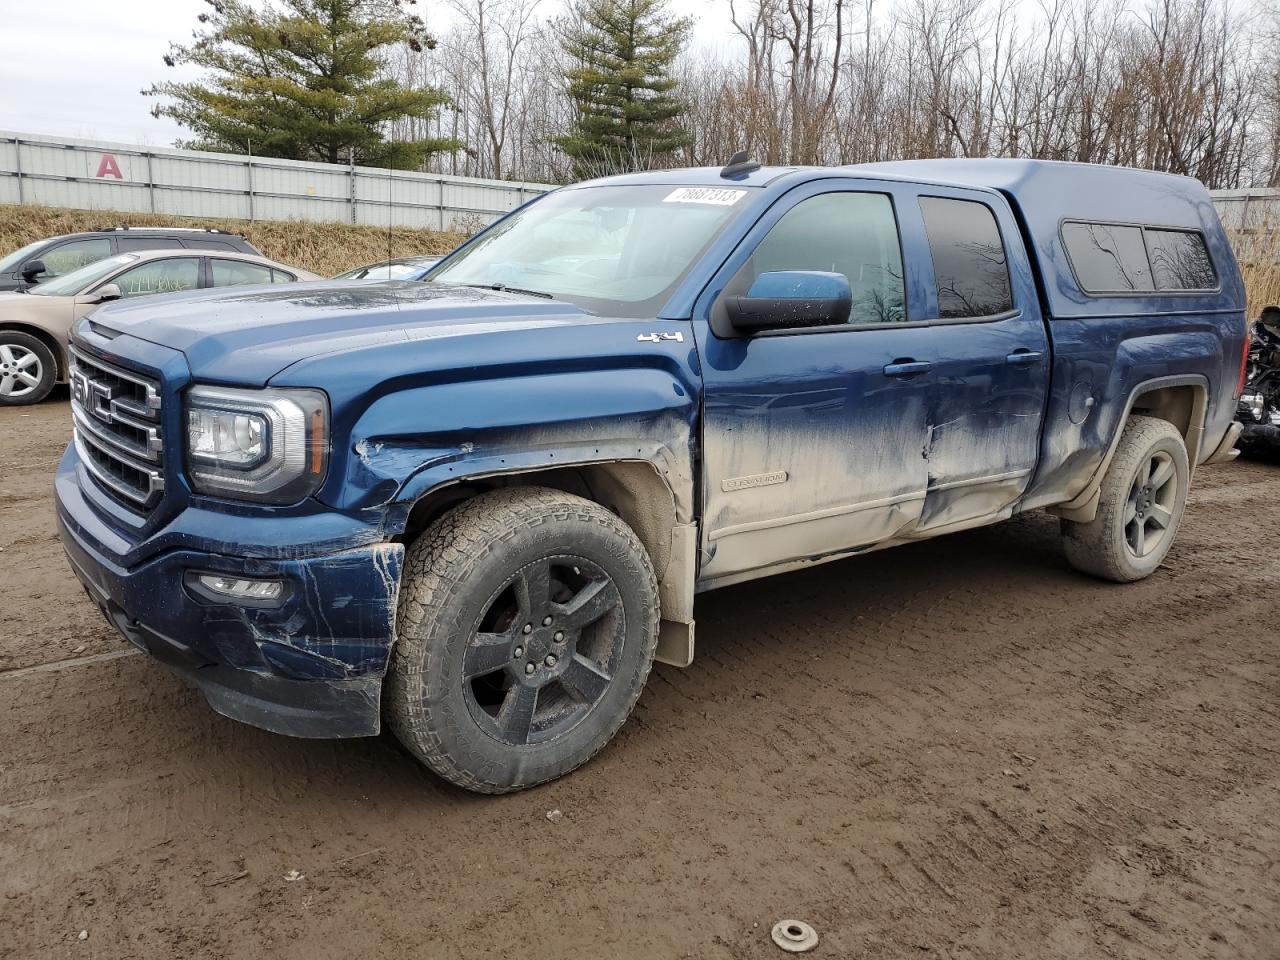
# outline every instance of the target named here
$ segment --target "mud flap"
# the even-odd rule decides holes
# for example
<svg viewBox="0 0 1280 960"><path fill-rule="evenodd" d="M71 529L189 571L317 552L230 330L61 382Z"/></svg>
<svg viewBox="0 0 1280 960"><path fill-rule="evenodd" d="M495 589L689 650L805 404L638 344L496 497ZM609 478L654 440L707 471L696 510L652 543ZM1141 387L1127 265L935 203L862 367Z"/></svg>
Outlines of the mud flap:
<svg viewBox="0 0 1280 960"><path fill-rule="evenodd" d="M660 623L659 634L655 660L662 663L683 668L692 664L694 653L694 621L680 622L663 619Z"/></svg>
<svg viewBox="0 0 1280 960"><path fill-rule="evenodd" d="M1203 463L1208 464L1213 464L1229 462L1239 456L1240 452L1235 445L1241 434L1243 427L1240 422L1233 422L1229 427L1222 441L1214 451Z"/></svg>

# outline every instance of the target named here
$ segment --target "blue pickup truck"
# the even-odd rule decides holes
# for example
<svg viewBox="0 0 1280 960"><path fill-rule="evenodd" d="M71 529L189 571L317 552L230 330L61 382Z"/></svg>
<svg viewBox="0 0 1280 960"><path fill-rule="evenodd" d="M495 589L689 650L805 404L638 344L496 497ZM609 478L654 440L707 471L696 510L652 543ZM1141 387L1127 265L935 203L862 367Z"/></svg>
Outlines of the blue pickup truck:
<svg viewBox="0 0 1280 960"><path fill-rule="evenodd" d="M387 725L433 771L471 791L508 792L562 776L601 750L628 717L655 660L685 666L693 659L695 596L701 591L1045 509L1059 517L1067 562L1085 573L1120 583L1151 575L1172 545L1196 465L1234 456L1233 416L1246 354L1245 299L1236 263L1205 189L1190 178L1049 161L912 161L831 169L763 168L755 163L620 176L556 190L513 212L442 260L423 283L312 283L110 303L76 325L72 350L73 440L56 473L58 529L75 573L123 636L194 681L217 712L274 731L302 737L367 737Z"/></svg>

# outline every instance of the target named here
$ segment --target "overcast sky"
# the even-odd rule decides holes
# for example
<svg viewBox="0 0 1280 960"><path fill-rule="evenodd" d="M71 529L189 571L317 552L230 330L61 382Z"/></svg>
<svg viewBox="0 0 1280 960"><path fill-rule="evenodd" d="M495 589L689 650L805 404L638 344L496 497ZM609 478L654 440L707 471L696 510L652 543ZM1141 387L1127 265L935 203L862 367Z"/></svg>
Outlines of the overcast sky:
<svg viewBox="0 0 1280 960"><path fill-rule="evenodd" d="M158 80L183 79L182 71L164 66L162 58L171 41L188 41L206 4L201 0L0 0L0 130L100 139L153 146L168 146L184 132L170 120L153 118L149 112L154 101L139 92ZM673 11L696 18L695 42L705 46L721 46L731 41L727 0L672 0ZM420 0L419 9L433 29L441 29L446 23L444 0Z"/></svg>

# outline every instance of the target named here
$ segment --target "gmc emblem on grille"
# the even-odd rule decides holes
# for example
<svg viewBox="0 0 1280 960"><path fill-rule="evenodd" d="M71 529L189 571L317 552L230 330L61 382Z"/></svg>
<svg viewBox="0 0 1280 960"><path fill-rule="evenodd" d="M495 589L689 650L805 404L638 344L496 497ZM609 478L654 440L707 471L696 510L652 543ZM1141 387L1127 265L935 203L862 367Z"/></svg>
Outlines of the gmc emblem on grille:
<svg viewBox="0 0 1280 960"><path fill-rule="evenodd" d="M115 393L114 388L96 381L88 381L88 391L89 399L86 405L92 415L105 424L111 424L113 420L112 410Z"/></svg>
<svg viewBox="0 0 1280 960"><path fill-rule="evenodd" d="M88 379L77 369L73 369L71 377L71 387L72 399L78 404L83 407L87 407L88 391Z"/></svg>

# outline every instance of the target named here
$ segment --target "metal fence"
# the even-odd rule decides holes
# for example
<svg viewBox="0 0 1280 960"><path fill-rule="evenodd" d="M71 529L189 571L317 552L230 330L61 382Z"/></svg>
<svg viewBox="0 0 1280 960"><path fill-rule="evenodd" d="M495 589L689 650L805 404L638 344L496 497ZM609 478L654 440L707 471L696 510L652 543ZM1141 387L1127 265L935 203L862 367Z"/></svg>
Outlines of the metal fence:
<svg viewBox="0 0 1280 960"><path fill-rule="evenodd" d="M0 131L0 203L36 203L59 207L147 212L207 218L320 221L385 226L389 224L427 229L469 228L492 220L553 186L545 184L458 177L347 165L282 160L166 148L143 148L103 141L51 137ZM1212 198L1226 226L1239 236L1280 225L1280 189L1211 190Z"/></svg>
<svg viewBox="0 0 1280 960"><path fill-rule="evenodd" d="M1270 188L1254 188L1250 189L1210 191L1214 204L1225 227L1229 231L1234 252L1241 262L1258 263L1276 263L1280 258L1280 189Z"/></svg>
<svg viewBox="0 0 1280 960"><path fill-rule="evenodd" d="M1280 188L1253 188L1233 190L1210 190L1213 202L1224 225L1230 230L1251 230L1267 225L1274 226L1280 214Z"/></svg>
<svg viewBox="0 0 1280 960"><path fill-rule="evenodd" d="M0 131L0 203L35 203L60 207L130 211L208 218L318 221L431 229L470 228L490 221L552 187L545 184L501 181L381 169L361 166L293 161L165 148L143 148L102 141L49 137Z"/></svg>

